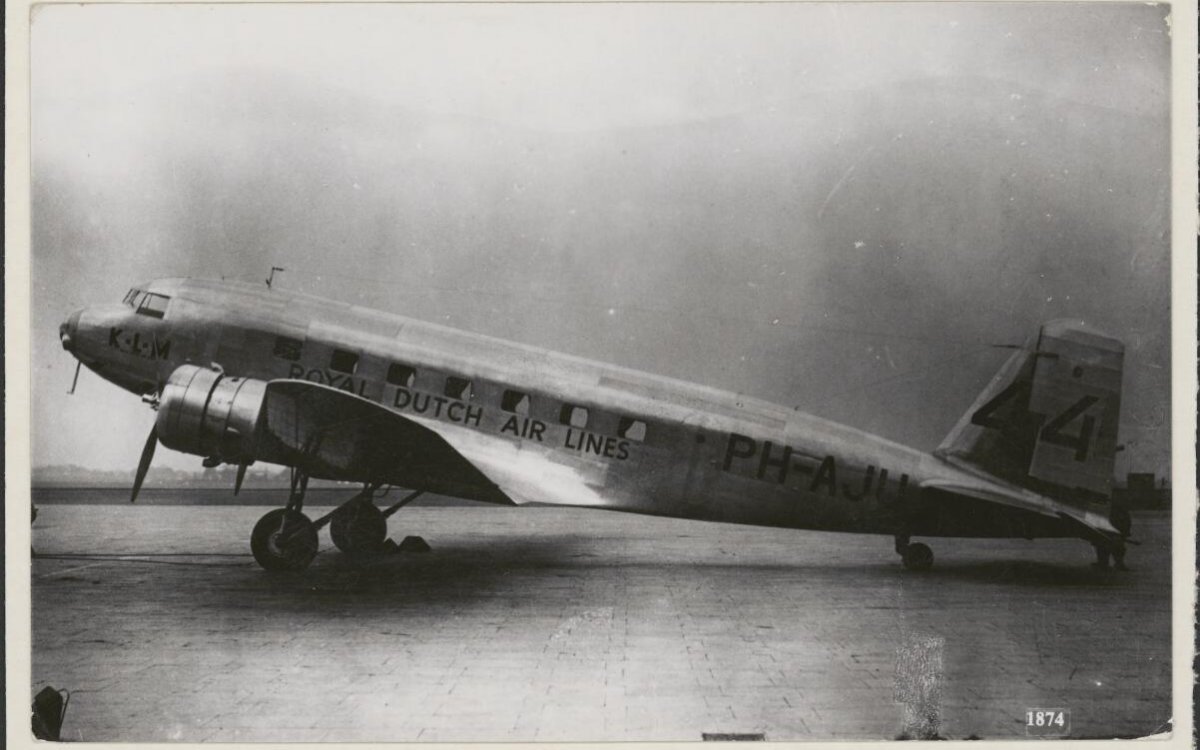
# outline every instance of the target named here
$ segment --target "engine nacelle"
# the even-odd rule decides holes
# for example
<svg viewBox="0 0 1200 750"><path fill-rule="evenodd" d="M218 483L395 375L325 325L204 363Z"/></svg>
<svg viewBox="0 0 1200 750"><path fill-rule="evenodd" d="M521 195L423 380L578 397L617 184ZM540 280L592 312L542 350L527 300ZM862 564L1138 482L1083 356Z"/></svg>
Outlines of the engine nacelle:
<svg viewBox="0 0 1200 750"><path fill-rule="evenodd" d="M205 457L217 457L229 463L249 463L258 458L259 428L267 382L260 380L225 376L222 372L193 365L182 365L172 373L160 396L156 426L159 441L168 448Z"/></svg>

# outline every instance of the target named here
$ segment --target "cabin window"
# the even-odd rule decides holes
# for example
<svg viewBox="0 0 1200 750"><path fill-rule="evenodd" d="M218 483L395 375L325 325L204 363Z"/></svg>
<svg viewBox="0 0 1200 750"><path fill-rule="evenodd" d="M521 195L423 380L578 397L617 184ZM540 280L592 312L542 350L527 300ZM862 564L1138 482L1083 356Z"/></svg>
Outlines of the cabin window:
<svg viewBox="0 0 1200 750"><path fill-rule="evenodd" d="M559 420L562 424L581 429L586 428L589 414L587 409L583 407L570 404L564 404L560 412Z"/></svg>
<svg viewBox="0 0 1200 750"><path fill-rule="evenodd" d="M469 380L462 378L451 376L446 378L444 391L444 395L450 398L458 400L469 400L471 396L471 384Z"/></svg>
<svg viewBox="0 0 1200 750"><path fill-rule="evenodd" d="M330 369L336 371L349 374L355 373L359 358L358 354L345 350L335 349L331 355L330 364Z"/></svg>
<svg viewBox="0 0 1200 750"><path fill-rule="evenodd" d="M275 357L290 361L300 361L302 352L302 341L284 336L277 336L275 340L273 352Z"/></svg>
<svg viewBox="0 0 1200 750"><path fill-rule="evenodd" d="M152 293L146 293L137 308L137 313L143 315L160 319L164 317L170 298L163 295Z"/></svg>
<svg viewBox="0 0 1200 750"><path fill-rule="evenodd" d="M388 384L399 386L407 388L412 388L415 381L416 373L415 369L409 366L398 363L391 363L388 369L386 379Z"/></svg>
<svg viewBox="0 0 1200 750"><path fill-rule="evenodd" d="M618 429L618 433L621 438L641 442L645 440L647 426L645 422L627 417L622 417L619 422Z"/></svg>
<svg viewBox="0 0 1200 750"><path fill-rule="evenodd" d="M504 411L525 415L529 415L530 399L528 394L519 391L511 390L505 390L502 395L502 399L501 406Z"/></svg>

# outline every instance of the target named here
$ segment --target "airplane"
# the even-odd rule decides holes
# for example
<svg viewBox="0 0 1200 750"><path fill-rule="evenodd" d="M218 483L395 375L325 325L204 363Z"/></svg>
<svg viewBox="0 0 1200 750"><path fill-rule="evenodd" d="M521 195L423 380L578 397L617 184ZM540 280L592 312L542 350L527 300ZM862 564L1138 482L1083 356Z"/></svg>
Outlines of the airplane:
<svg viewBox="0 0 1200 750"><path fill-rule="evenodd" d="M1094 546L1097 566L1122 565L1131 530L1128 512L1109 502L1115 457L1124 348L1121 342L1074 320L1045 321L1010 357L934 452L925 452L780 405L730 392L268 286L194 278L166 278L134 286L121 302L78 309L59 327L62 346L83 365L158 411L137 467L130 500L136 500L157 445L203 457L204 466L236 465L236 493L250 464L261 462L291 467L286 506L268 511L250 531L253 557L267 571L302 571L319 551L318 531L328 524L333 545L352 559L371 559L385 547L388 517L425 492L499 504L587 507L685 519L890 536L905 568L924 571L934 563L932 549L912 537L1079 538ZM363 489L315 521L303 512L309 479L350 481ZM385 509L374 503L383 488L404 487L409 493Z"/></svg>

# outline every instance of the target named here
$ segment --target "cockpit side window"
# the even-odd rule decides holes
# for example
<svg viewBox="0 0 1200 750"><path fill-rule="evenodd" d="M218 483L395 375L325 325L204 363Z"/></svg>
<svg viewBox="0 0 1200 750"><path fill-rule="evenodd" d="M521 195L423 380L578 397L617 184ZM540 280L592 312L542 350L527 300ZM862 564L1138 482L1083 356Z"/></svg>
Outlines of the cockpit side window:
<svg viewBox="0 0 1200 750"><path fill-rule="evenodd" d="M137 307L138 314L145 315L156 318L163 318L165 314L170 298L164 295L153 293L146 293Z"/></svg>

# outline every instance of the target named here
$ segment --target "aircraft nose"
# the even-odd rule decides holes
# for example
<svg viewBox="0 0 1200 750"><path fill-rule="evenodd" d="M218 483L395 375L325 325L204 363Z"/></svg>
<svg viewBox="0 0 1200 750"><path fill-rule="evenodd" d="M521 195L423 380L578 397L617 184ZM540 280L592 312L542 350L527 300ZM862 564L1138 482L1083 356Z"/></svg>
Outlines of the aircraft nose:
<svg viewBox="0 0 1200 750"><path fill-rule="evenodd" d="M60 341L64 350L69 352L73 352L75 340L77 335L79 318L83 310L75 310L59 328Z"/></svg>

